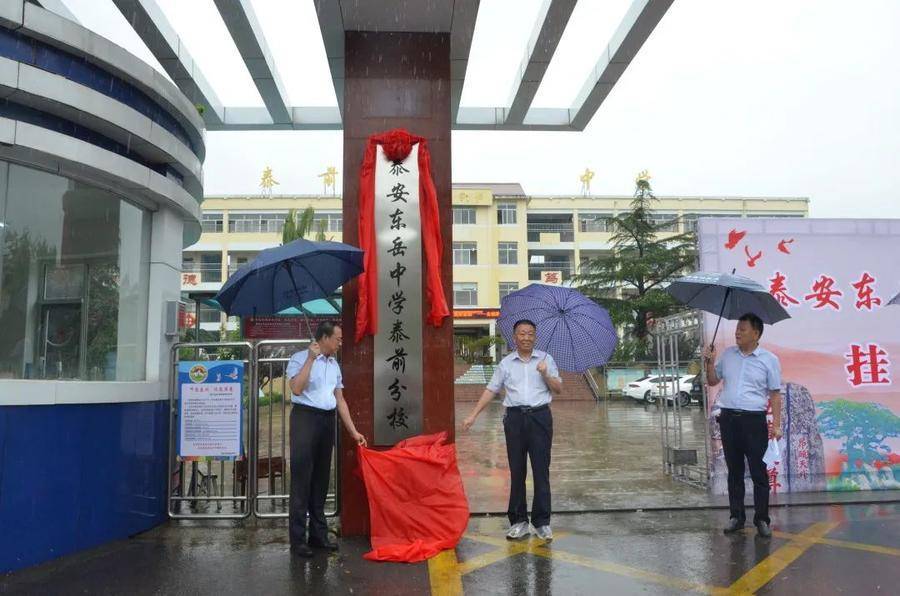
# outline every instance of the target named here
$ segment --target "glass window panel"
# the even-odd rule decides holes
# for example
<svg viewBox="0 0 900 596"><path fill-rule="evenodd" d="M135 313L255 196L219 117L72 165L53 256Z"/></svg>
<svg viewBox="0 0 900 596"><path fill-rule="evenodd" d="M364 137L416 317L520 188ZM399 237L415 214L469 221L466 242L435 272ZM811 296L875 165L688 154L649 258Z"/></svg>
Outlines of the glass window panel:
<svg viewBox="0 0 900 596"><path fill-rule="evenodd" d="M150 214L111 193L57 175L22 166L0 163L0 222L0 247L0 329L0 378L109 380L132 381L145 379L150 237Z"/></svg>

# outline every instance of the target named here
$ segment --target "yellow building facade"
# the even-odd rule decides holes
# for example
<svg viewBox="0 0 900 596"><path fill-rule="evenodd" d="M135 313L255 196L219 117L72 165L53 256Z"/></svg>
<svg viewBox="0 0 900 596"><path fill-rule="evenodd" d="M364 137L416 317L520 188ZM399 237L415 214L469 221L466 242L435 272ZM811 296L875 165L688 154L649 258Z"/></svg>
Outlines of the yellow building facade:
<svg viewBox="0 0 900 596"><path fill-rule="evenodd" d="M528 196L518 183L504 184L454 184L453 189L453 282L454 324L458 341L495 333L494 318L504 295L534 282L567 284L576 273L581 262L612 250L609 219L629 210L632 196ZM203 203L203 234L197 243L183 250L182 290L186 293L216 292L227 276L262 250L280 244L284 219L290 209L301 211L312 205L316 215L315 229L323 229L327 240L341 241L343 236L342 204L339 196L208 196ZM693 230L701 217L808 217L809 199L801 197L778 198L758 197L663 197L656 203L655 216L661 225L671 220L672 233ZM218 330L224 322L218 310L201 308L200 327Z"/></svg>

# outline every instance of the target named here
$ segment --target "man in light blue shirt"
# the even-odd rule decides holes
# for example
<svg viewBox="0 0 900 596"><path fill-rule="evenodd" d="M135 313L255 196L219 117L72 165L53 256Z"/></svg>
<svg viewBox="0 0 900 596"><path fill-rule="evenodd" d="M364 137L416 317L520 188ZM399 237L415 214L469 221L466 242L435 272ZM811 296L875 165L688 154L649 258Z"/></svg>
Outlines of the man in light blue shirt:
<svg viewBox="0 0 900 596"><path fill-rule="evenodd" d="M773 414L773 434L776 439L781 437L781 366L776 355L758 346L763 330L763 321L755 314L746 314L739 319L735 334L736 345L726 349L716 363L714 348L708 347L704 352L708 384L712 387L724 380L724 387L717 398L721 411L719 421L722 444L728 471L728 487L730 507L730 520L724 531L729 534L743 529L746 519L744 504L744 460L747 460L754 487L754 522L760 536L771 537L770 520L768 512L769 481L763 457L767 448L769 435L766 414L770 400Z"/></svg>
<svg viewBox="0 0 900 596"><path fill-rule="evenodd" d="M463 424L465 431L470 428L479 414L502 388L507 391L503 403L507 410L503 420L511 478L508 514L510 525L506 538L514 540L525 538L530 534L525 485L528 458L532 463L534 491L531 521L537 536L546 541L553 540L550 526L551 500L549 469L553 430L552 417L549 406L553 395L562 394L562 384L556 364L550 354L534 349L537 328L532 321L522 320L514 324L514 339L517 349L501 361L473 411Z"/></svg>
<svg viewBox="0 0 900 596"><path fill-rule="evenodd" d="M356 430L343 395L342 373L335 356L342 343L342 329L330 322L323 322L317 328L314 342L305 350L295 353L286 367L286 375L289 380L292 406L290 415L291 483L289 518L289 533L292 552L304 557L312 557L314 548L337 550L337 544L328 539L324 507L327 495L335 433L335 411L339 414L347 431L359 445L366 445L366 438ZM307 515L309 519L309 533L307 542Z"/></svg>

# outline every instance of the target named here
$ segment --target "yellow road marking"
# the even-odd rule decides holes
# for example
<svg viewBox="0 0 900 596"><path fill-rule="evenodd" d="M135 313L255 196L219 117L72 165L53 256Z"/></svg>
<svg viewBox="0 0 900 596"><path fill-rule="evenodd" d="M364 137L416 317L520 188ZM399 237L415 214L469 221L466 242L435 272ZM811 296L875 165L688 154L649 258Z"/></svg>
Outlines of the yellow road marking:
<svg viewBox="0 0 900 596"><path fill-rule="evenodd" d="M728 592L734 594L750 594L754 593L763 587L796 560L818 540L822 538L835 528L841 524L837 522L820 522L810 526L789 543L780 547L746 573L729 587Z"/></svg>
<svg viewBox="0 0 900 596"><path fill-rule="evenodd" d="M773 536L787 539L810 542L820 544L838 547L894 556L900 556L900 549L864 543L822 538L811 538L801 535L776 531L773 531Z"/></svg>
<svg viewBox="0 0 900 596"><path fill-rule="evenodd" d="M563 551L555 551L542 546L536 546L530 549L531 553L542 557L573 564L592 569L641 580L682 591L690 591L708 594L720 594L726 591L722 588L703 584L651 572L615 563L591 559L583 556Z"/></svg>
<svg viewBox="0 0 900 596"><path fill-rule="evenodd" d="M727 588L719 587L652 572L616 563L598 560L553 548L547 543L534 539L522 541L510 541L498 537L479 534L465 534L467 539L498 547L494 550L459 563L454 551L445 551L428 561L432 595L463 595L461 576L511 557L525 553L648 582L678 590L720 595L733 594L752 594L762 588L776 577L814 545L820 544L900 557L900 549L862 543L824 538L827 534L839 526L841 522L820 522L812 525L799 534L775 531L773 536L791 541L773 552ZM571 536L569 532L558 532L555 536L556 540Z"/></svg>
<svg viewBox="0 0 900 596"><path fill-rule="evenodd" d="M474 534L468 534L466 538L500 547L496 550L467 560L460 564L461 576L509 557L525 552L542 557L565 562L593 569L642 580L683 591L692 591L710 594L722 593L725 589L654 573L620 564L601 561L548 547L543 541L533 541L511 542L497 537ZM555 541L571 535L571 533L559 532L555 534Z"/></svg>
<svg viewBox="0 0 900 596"><path fill-rule="evenodd" d="M455 550L445 550L428 560L428 567L431 591L432 596L462 596L463 592L458 562Z"/></svg>

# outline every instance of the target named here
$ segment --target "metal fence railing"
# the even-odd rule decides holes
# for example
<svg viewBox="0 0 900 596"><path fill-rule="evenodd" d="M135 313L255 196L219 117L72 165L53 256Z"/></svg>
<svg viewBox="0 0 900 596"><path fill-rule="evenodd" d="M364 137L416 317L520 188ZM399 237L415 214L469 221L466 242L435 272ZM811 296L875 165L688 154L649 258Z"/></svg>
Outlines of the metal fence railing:
<svg viewBox="0 0 900 596"><path fill-rule="evenodd" d="M261 518L283 518L289 516L290 482L290 423L291 397L286 369L292 355L308 345L308 340L265 340L256 342L179 343L172 347L171 360L168 498L168 515L174 519L243 519L251 515ZM244 364L241 401L242 457L232 460L183 461L179 459L176 442L180 420L178 377L179 361L241 360ZM338 512L337 436L332 459L331 478L326 506L326 515L334 517Z"/></svg>

